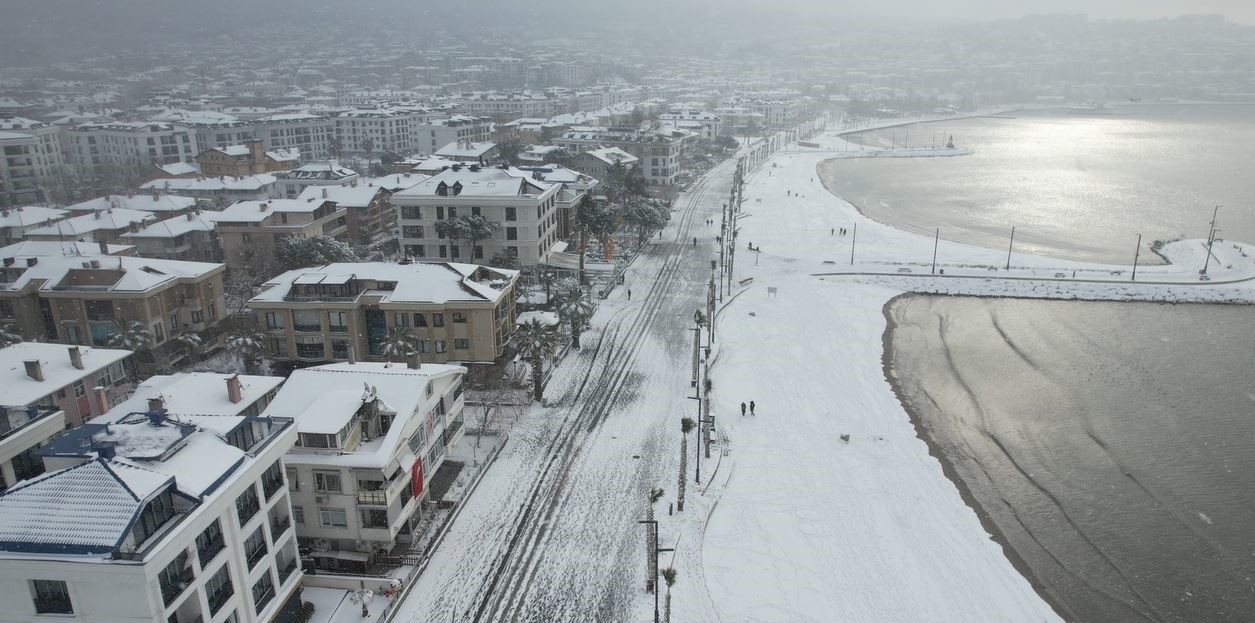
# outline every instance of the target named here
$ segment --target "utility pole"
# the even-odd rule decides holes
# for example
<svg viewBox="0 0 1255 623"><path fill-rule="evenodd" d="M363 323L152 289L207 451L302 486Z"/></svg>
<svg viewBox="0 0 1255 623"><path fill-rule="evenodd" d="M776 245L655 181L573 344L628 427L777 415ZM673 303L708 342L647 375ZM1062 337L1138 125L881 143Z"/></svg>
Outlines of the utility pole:
<svg viewBox="0 0 1255 623"><path fill-rule="evenodd" d="M695 482L700 486L701 481L700 474L700 465L702 450L701 428L698 437L699 437L695 446L695 455L696 459L695 470ZM700 393L700 386L697 390L699 395L686 397L698 401L697 415L698 422L702 424L703 430L705 425L702 416L702 403L703 399Z"/></svg>
<svg viewBox="0 0 1255 623"><path fill-rule="evenodd" d="M649 524L652 528L649 532L652 543L651 551L652 581L651 583L655 585L653 592L655 596L654 611L654 623L659 623L660 619L659 616L658 591L656 587L656 580L658 576L658 554L666 552L672 552L675 548L660 548L657 546L658 540L658 520L640 520L637 524Z"/></svg>
<svg viewBox="0 0 1255 623"><path fill-rule="evenodd" d="M932 269L931 274L936 274L936 264L938 247L939 239L939 227L935 231L934 250L932 264Z"/></svg>
<svg viewBox="0 0 1255 623"><path fill-rule="evenodd" d="M1015 232L1015 227L1013 226L1011 230L1010 242L1009 246L1006 266L1006 270L1009 270L1010 266L1013 245Z"/></svg>
<svg viewBox="0 0 1255 623"><path fill-rule="evenodd" d="M1210 221L1210 225L1207 248L1207 254L1204 266L1200 274L1206 275L1212 253L1212 249L1214 242L1216 230L1215 225L1218 209L1222 206L1217 205L1214 210L1212 220Z"/></svg>
<svg viewBox="0 0 1255 623"><path fill-rule="evenodd" d="M1140 251L1140 245L1142 236L1139 232L1138 237L1137 244L1135 248L1135 254L1133 264L1131 281L1135 281L1138 263L1138 259Z"/></svg>
<svg viewBox="0 0 1255 623"><path fill-rule="evenodd" d="M855 250L857 235L857 222L853 226L852 236L851 253L851 258L850 262L852 266L854 263Z"/></svg>

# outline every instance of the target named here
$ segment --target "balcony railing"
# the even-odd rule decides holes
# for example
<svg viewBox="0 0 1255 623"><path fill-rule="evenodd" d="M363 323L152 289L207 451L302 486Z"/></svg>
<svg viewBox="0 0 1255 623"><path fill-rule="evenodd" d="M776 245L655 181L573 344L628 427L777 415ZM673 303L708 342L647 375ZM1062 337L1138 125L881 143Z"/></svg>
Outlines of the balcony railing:
<svg viewBox="0 0 1255 623"><path fill-rule="evenodd" d="M23 406L19 407L0 407L0 440L9 435L36 421L46 418L56 413L58 409L54 408L31 406Z"/></svg>
<svg viewBox="0 0 1255 623"><path fill-rule="evenodd" d="M259 614L274 596L276 594L273 586L266 589L262 594L255 599L255 609Z"/></svg>
<svg viewBox="0 0 1255 623"><path fill-rule="evenodd" d="M276 493L282 489L284 484L282 477L278 478L263 478L262 484L266 500L270 500L274 495Z"/></svg>
<svg viewBox="0 0 1255 623"><path fill-rule="evenodd" d="M259 503L255 498L252 498L246 503L242 505L237 504L238 517L240 525L242 526L248 522L260 509Z"/></svg>
<svg viewBox="0 0 1255 623"><path fill-rule="evenodd" d="M270 524L272 541L278 542L280 536L286 532L291 525L291 521L290 517L285 516L281 518L272 518Z"/></svg>
<svg viewBox="0 0 1255 623"><path fill-rule="evenodd" d="M292 558L279 569L279 574L280 584L285 583L287 579L297 567L297 558Z"/></svg>
<svg viewBox="0 0 1255 623"><path fill-rule="evenodd" d="M264 543L256 549L246 554L246 560L248 568L251 569L268 553Z"/></svg>
<svg viewBox="0 0 1255 623"><path fill-rule="evenodd" d="M217 613L221 608L234 594L234 589L232 584L226 584L222 589L208 596L208 600L211 616Z"/></svg>
<svg viewBox="0 0 1255 623"><path fill-rule="evenodd" d="M329 331L332 333L348 333L349 329L346 325L333 325L335 324L329 326Z"/></svg>
<svg viewBox="0 0 1255 623"><path fill-rule="evenodd" d="M202 567L206 566L216 555L224 549L225 545L224 539L221 535L217 538L203 547L198 547L198 554Z"/></svg>
<svg viewBox="0 0 1255 623"><path fill-rule="evenodd" d="M294 331L303 332L321 332L321 324L294 323L293 326Z"/></svg>
<svg viewBox="0 0 1255 623"><path fill-rule="evenodd" d="M175 583L169 583L163 580L159 583L165 606L169 606L190 586L191 580L190 571L186 576L186 580L181 579Z"/></svg>

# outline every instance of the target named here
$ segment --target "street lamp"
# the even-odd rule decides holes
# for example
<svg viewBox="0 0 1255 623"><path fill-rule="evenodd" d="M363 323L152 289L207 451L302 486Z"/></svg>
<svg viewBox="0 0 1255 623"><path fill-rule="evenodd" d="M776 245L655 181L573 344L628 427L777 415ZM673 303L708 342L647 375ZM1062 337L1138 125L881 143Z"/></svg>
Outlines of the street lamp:
<svg viewBox="0 0 1255 623"><path fill-rule="evenodd" d="M658 520L639 520L637 524L651 524L653 529L651 533L652 542L651 547L653 553L652 562L652 573L655 581L658 575L658 563L657 559L659 553L674 551L674 548L660 548L657 546L658 524ZM654 623L659 623L658 590L656 584L653 592L655 596L654 613Z"/></svg>

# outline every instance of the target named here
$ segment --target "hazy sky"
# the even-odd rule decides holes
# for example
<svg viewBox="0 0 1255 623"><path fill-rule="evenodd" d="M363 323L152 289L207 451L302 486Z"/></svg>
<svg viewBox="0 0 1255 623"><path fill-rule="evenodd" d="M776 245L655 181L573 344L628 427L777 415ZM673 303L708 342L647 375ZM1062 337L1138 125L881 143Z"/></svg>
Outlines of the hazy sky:
<svg viewBox="0 0 1255 623"><path fill-rule="evenodd" d="M1083 13L1095 18L1122 18L1145 19L1203 13L1222 14L1232 21L1255 25L1255 0L667 0L656 4L673 6L692 5L710 8L731 5L748 8L757 12L774 9L783 10L804 8L831 14L862 15L889 17L907 16L929 18L973 19L982 20L1020 17L1029 14L1052 13ZM596 6L602 0L590 0L587 5Z"/></svg>

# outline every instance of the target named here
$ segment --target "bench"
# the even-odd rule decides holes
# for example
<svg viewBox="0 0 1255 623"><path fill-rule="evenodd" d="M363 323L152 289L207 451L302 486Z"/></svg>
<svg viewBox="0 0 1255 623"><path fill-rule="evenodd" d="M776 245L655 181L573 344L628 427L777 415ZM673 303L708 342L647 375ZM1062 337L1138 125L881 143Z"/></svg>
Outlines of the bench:
<svg viewBox="0 0 1255 623"><path fill-rule="evenodd" d="M754 278L750 276L750 278L743 279L739 281L739 285L744 286L748 284L753 282Z"/></svg>

